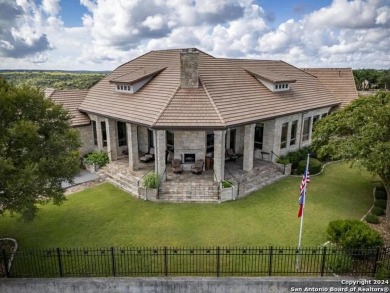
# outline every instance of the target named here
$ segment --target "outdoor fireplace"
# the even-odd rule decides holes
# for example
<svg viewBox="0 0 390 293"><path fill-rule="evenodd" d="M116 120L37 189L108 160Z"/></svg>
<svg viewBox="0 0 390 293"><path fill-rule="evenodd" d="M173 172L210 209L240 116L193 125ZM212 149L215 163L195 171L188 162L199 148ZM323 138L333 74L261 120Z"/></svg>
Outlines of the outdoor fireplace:
<svg viewBox="0 0 390 293"><path fill-rule="evenodd" d="M195 155L194 153L192 154L184 154L184 158L183 163L194 163L195 161Z"/></svg>

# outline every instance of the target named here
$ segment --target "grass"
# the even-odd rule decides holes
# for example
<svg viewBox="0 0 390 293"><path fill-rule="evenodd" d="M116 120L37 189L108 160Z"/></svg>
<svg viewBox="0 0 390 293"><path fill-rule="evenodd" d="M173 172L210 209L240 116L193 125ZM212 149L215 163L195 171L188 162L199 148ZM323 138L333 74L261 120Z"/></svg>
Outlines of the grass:
<svg viewBox="0 0 390 293"><path fill-rule="evenodd" d="M136 199L109 184L103 184L69 196L68 200L60 206L49 204L41 207L35 220L27 223L8 215L0 217L0 237L12 237L18 240L21 248L46 247L156 246L250 246L296 246L300 220L297 217L300 177L288 177L257 192L243 199L236 201L219 204L185 204L157 203ZM303 246L317 246L326 241L326 229L329 221L348 218L360 219L372 204L373 177L359 168L351 168L345 163L336 163L328 166L322 175L312 177L308 189L304 223Z"/></svg>

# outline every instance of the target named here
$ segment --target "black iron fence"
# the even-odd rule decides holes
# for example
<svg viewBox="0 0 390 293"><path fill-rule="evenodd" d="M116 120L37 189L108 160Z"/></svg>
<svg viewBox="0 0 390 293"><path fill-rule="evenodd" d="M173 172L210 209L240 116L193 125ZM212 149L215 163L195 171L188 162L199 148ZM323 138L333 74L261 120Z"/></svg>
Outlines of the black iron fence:
<svg viewBox="0 0 390 293"><path fill-rule="evenodd" d="M112 247L108 248L33 249L25 250L19 250L14 254L11 262L11 254L3 250L0 257L1 271L3 277L86 277L129 276L260 276L331 276L335 274L353 276L376 276L382 272L390 271L390 247L353 250L347 250L335 247L303 248L299 251L295 248L271 247L208 247L204 248L172 247L139 248L135 247L127 248Z"/></svg>

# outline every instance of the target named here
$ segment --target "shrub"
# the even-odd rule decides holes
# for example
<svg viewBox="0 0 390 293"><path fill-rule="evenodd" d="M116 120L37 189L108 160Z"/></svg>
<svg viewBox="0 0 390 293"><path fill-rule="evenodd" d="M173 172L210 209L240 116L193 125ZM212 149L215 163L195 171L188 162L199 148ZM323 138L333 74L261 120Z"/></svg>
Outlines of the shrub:
<svg viewBox="0 0 390 293"><path fill-rule="evenodd" d="M233 183L231 181L227 180L223 180L222 183L222 188L229 188L233 186Z"/></svg>
<svg viewBox="0 0 390 293"><path fill-rule="evenodd" d="M290 164L290 160L286 157L285 156L278 158L277 163L287 165L285 164Z"/></svg>
<svg viewBox="0 0 390 293"><path fill-rule="evenodd" d="M320 172L322 167L322 163L317 159L313 158L310 158L309 163L309 170L310 174L316 174ZM301 160L298 164L297 170L298 174L303 174L305 170L306 166L306 160Z"/></svg>
<svg viewBox="0 0 390 293"><path fill-rule="evenodd" d="M376 279L382 280L386 280L390 279L390 260L384 260L380 262L379 263L379 264L377 272L375 276Z"/></svg>
<svg viewBox="0 0 390 293"><path fill-rule="evenodd" d="M145 176L143 180L143 186L147 188L153 189L157 189L159 186L159 184L160 180L158 175L154 173L150 173Z"/></svg>
<svg viewBox="0 0 390 293"><path fill-rule="evenodd" d="M99 166L105 166L109 161L109 159L108 154L102 151L100 152L92 152L86 155L85 158L86 163L91 165L94 164L95 164Z"/></svg>
<svg viewBox="0 0 390 293"><path fill-rule="evenodd" d="M363 222L356 220L337 220L329 223L327 230L328 238L332 242L337 244L346 249L355 249L355 251L364 248L370 248L379 246L383 246L384 242L382 236L378 232L374 230L367 224Z"/></svg>
<svg viewBox="0 0 390 293"><path fill-rule="evenodd" d="M353 261L352 257L345 253L341 252L336 255L328 255L328 258L326 262L329 269L331 269L334 273L343 274L351 272L353 269Z"/></svg>
<svg viewBox="0 0 390 293"><path fill-rule="evenodd" d="M365 218L365 221L368 223L375 224L379 224L379 220L377 216L372 214L368 214Z"/></svg>
<svg viewBox="0 0 390 293"><path fill-rule="evenodd" d="M376 200L374 204L375 207L378 207L384 209L382 210L386 210L387 205L387 201L386 200L382 200L383 199L379 200Z"/></svg>
<svg viewBox="0 0 390 293"><path fill-rule="evenodd" d="M375 198L378 200L385 200L387 199L387 195L385 190L379 189L378 190L378 186L375 191Z"/></svg>
<svg viewBox="0 0 390 293"><path fill-rule="evenodd" d="M373 207L371 211L372 214L377 216L381 216L385 215L385 210L379 207Z"/></svg>

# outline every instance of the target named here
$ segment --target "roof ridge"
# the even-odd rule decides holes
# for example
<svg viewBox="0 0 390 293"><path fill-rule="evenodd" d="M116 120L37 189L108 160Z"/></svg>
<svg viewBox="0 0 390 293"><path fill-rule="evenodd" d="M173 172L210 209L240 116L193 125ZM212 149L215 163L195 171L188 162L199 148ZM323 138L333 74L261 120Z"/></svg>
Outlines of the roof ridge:
<svg viewBox="0 0 390 293"><path fill-rule="evenodd" d="M210 101L210 102L212 105L220 120L225 127L226 127L226 124L216 105L207 89L207 88L203 81L201 77L199 75L199 79L201 83L201 85Z"/></svg>
<svg viewBox="0 0 390 293"><path fill-rule="evenodd" d="M160 112L154 121L153 120L152 127L156 125L158 121L161 117L164 112L167 108L178 92L180 90L181 86L179 84L177 87L170 98L165 105L161 110Z"/></svg>

